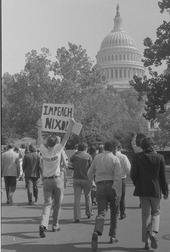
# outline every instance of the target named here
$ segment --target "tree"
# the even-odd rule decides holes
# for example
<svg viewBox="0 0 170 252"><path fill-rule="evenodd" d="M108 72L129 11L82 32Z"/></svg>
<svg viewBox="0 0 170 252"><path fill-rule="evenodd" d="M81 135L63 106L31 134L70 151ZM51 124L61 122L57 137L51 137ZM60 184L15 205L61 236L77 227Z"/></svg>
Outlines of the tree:
<svg viewBox="0 0 170 252"><path fill-rule="evenodd" d="M164 150L166 146L170 145L170 108L168 108L166 112L163 114L159 114L157 117L157 121L159 125L159 129L157 133L155 135L154 139L156 143L160 148L160 149Z"/></svg>
<svg viewBox="0 0 170 252"><path fill-rule="evenodd" d="M90 59L87 55L86 50L81 47L76 45L69 42L68 44L69 48L67 49L63 47L57 50L56 60L53 64L53 70L56 76L59 76L61 83L59 87L57 92L58 100L67 103L71 103L76 101L74 100L81 100L81 96L84 90L88 88L93 85L98 84L100 77L97 68L93 67L92 63Z"/></svg>
<svg viewBox="0 0 170 252"><path fill-rule="evenodd" d="M5 98L4 110L6 109L8 116L10 119L10 125L15 128L17 134L21 136L21 137L27 135L31 137L36 137L36 131L35 126L37 121L40 117L43 103L48 102L50 103L55 96L56 91L57 81L50 77L51 66L51 62L47 58L49 55L49 50L44 48L43 47L39 56L35 50L33 50L26 55L26 62L25 69L18 74L11 76L8 74L4 74L3 78L4 92L4 100ZM4 120L7 117L3 117L4 122L8 120Z"/></svg>
<svg viewBox="0 0 170 252"><path fill-rule="evenodd" d="M135 76L133 81L129 83L136 89L139 94L139 100L145 100L146 108L146 113L144 113L144 116L151 121L156 119L158 113L165 113L165 105L170 99L170 86L169 84L170 80L169 71L166 71L166 73L160 75L156 72L154 72L150 66L157 66L161 65L164 60L166 63L168 69L170 62L170 22L163 21L165 22L157 28L157 38L154 43L150 38L146 38L144 41L145 48L144 53L144 66L149 67L151 78L148 80L146 76L143 81L141 78ZM161 13L166 10L169 11L170 9L170 0L164 0L161 2L159 2L159 5Z"/></svg>

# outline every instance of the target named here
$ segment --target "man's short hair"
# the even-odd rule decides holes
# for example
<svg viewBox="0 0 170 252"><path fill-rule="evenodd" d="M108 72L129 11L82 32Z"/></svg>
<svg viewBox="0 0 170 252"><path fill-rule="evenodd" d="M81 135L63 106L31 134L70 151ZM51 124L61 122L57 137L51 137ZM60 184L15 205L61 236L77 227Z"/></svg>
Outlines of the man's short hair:
<svg viewBox="0 0 170 252"><path fill-rule="evenodd" d="M36 148L32 145L29 145L29 151L32 152L36 152Z"/></svg>
<svg viewBox="0 0 170 252"><path fill-rule="evenodd" d="M25 149L26 147L26 145L25 144L21 144L20 148Z"/></svg>
<svg viewBox="0 0 170 252"><path fill-rule="evenodd" d="M81 143L79 143L78 146L78 151L83 151L87 149L88 147L87 143L83 142Z"/></svg>
<svg viewBox="0 0 170 252"><path fill-rule="evenodd" d="M145 151L153 151L154 149L154 142L152 138L150 137L146 137L142 139L141 144L141 148Z"/></svg>
<svg viewBox="0 0 170 252"><path fill-rule="evenodd" d="M50 147L54 147L55 145L60 143L60 138L57 136L49 136L47 140L47 146Z"/></svg>
<svg viewBox="0 0 170 252"><path fill-rule="evenodd" d="M114 139L113 140L105 142L104 147L105 151L111 151L111 152L117 148L120 144L120 142L118 140Z"/></svg>
<svg viewBox="0 0 170 252"><path fill-rule="evenodd" d="M7 149L12 149L14 147L13 143L9 143L7 146Z"/></svg>

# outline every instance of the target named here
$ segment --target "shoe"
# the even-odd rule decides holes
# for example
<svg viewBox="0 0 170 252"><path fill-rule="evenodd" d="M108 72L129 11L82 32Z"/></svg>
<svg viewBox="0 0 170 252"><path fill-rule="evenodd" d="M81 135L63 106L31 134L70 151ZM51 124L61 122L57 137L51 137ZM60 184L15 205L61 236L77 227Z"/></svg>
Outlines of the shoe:
<svg viewBox="0 0 170 252"><path fill-rule="evenodd" d="M93 251L96 251L98 248L98 235L95 231L92 236L91 245Z"/></svg>
<svg viewBox="0 0 170 252"><path fill-rule="evenodd" d="M81 221L79 219L75 219L74 223L79 223Z"/></svg>
<svg viewBox="0 0 170 252"><path fill-rule="evenodd" d="M52 225L52 230L53 232L60 231L60 227L58 223L57 225Z"/></svg>
<svg viewBox="0 0 170 252"><path fill-rule="evenodd" d="M87 214L87 218L90 219L92 215L93 216L94 215L94 211L92 211L88 216Z"/></svg>
<svg viewBox="0 0 170 252"><path fill-rule="evenodd" d="M9 198L9 204L12 205L13 205L13 197L11 195Z"/></svg>
<svg viewBox="0 0 170 252"><path fill-rule="evenodd" d="M45 235L45 230L46 228L42 225L40 225L39 228L39 234L41 238L43 238L47 235Z"/></svg>
<svg viewBox="0 0 170 252"><path fill-rule="evenodd" d="M156 236L150 235L151 245L151 246L153 249L157 249L158 245L157 244L157 240Z"/></svg>
<svg viewBox="0 0 170 252"><path fill-rule="evenodd" d="M151 250L151 247L149 243L145 243L145 247L141 249L144 250Z"/></svg>
<svg viewBox="0 0 170 252"><path fill-rule="evenodd" d="M119 219L125 219L126 218L126 214L122 214Z"/></svg>
<svg viewBox="0 0 170 252"><path fill-rule="evenodd" d="M118 242L119 241L116 237L112 236L114 237L110 237L110 243L113 244Z"/></svg>
<svg viewBox="0 0 170 252"><path fill-rule="evenodd" d="M34 204L31 200L29 203L28 201L28 205L30 205L30 206Z"/></svg>

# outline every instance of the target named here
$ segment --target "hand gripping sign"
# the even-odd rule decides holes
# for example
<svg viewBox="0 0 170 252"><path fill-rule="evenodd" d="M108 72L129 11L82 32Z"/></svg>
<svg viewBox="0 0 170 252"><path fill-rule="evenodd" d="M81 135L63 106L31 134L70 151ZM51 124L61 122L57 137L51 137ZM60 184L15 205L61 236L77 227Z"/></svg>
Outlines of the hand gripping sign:
<svg viewBox="0 0 170 252"><path fill-rule="evenodd" d="M45 103L44 105L43 103L42 114L42 131L47 132L52 132L65 133L67 129L69 121L69 118L73 118L74 111L74 107L73 105L65 104L49 104Z"/></svg>

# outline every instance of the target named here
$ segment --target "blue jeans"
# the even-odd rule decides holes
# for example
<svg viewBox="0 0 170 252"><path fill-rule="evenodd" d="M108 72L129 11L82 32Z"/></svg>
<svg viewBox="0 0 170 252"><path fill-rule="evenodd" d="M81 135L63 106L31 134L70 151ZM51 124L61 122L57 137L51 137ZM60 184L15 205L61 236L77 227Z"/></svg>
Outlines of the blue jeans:
<svg viewBox="0 0 170 252"><path fill-rule="evenodd" d="M28 201L31 202L32 202L32 198L34 195L36 201L38 198L38 178L34 177L25 177L25 181L27 190Z"/></svg>
<svg viewBox="0 0 170 252"><path fill-rule="evenodd" d="M152 232L158 233L159 229L160 215L160 200L159 198L147 197L140 197L141 206L142 216L142 242L146 242L145 243L149 241L149 233Z"/></svg>
<svg viewBox="0 0 170 252"><path fill-rule="evenodd" d="M44 205L42 213L41 225L45 226L47 230L48 228L48 227L50 212L53 203L53 224L51 225L55 226L57 225L59 221L59 217L61 208L62 198L63 200L64 189L63 182L61 178L59 177L55 178L49 179L43 179L43 183L44 201Z"/></svg>
<svg viewBox="0 0 170 252"><path fill-rule="evenodd" d="M89 216L91 214L92 210L91 193L91 182L87 180L84 180L74 179L73 183L74 193L74 218L75 220L79 220L81 217L81 212L80 205L82 190L83 190L85 198L86 214L86 216Z"/></svg>
<svg viewBox="0 0 170 252"><path fill-rule="evenodd" d="M110 225L109 236L115 236L116 238L117 229L117 225L119 213L119 207L120 201L119 196L118 198L115 191L116 190L112 188L113 181L108 181L105 183L100 184L100 183L101 182L97 183L97 191L96 198L97 200L98 214L96 217L95 222L95 226L94 231L98 233L98 235L102 235L103 231L106 213L108 209L108 205L110 202L110 219L111 217Z"/></svg>

